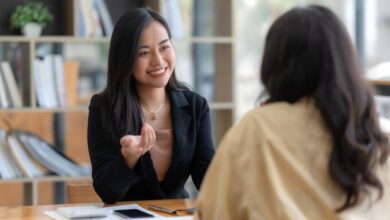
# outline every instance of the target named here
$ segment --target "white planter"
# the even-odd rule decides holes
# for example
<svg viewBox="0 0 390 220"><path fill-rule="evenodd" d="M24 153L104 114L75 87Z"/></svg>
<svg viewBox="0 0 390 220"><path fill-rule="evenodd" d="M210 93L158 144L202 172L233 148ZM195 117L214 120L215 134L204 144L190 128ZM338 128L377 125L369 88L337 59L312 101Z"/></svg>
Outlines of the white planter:
<svg viewBox="0 0 390 220"><path fill-rule="evenodd" d="M40 36L42 29L41 25L40 25L37 23L30 22L32 23L27 23L22 29L22 33L26 36L31 37L35 37Z"/></svg>

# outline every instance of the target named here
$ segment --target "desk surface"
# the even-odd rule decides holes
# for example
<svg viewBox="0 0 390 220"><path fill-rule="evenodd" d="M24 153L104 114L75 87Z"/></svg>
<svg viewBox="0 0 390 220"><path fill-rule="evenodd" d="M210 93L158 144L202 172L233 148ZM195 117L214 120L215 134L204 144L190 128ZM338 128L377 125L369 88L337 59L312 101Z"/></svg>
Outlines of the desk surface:
<svg viewBox="0 0 390 220"><path fill-rule="evenodd" d="M47 211L51 211L55 210L59 207L67 206L88 205L92 204L65 204L63 205L51 205L33 206L11 207L0 207L0 219L23 219L27 220L32 219L52 219L43 212ZM171 200L156 200L140 201L136 201L120 202L113 205L137 204L145 208L150 204L151 204L171 209L183 209L190 208L194 207L194 201L187 199L175 199ZM160 212L154 212L163 216L173 216L168 214ZM178 214L177 216L184 216L189 214L183 213Z"/></svg>

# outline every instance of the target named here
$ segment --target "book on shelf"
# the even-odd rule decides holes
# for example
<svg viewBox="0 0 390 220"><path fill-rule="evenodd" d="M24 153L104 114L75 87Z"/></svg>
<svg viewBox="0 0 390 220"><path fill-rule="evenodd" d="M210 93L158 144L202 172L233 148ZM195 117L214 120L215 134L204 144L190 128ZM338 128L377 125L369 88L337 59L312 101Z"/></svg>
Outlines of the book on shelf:
<svg viewBox="0 0 390 220"><path fill-rule="evenodd" d="M91 174L91 166L81 166L61 152L44 140L33 133L14 130L10 132L6 132L0 129L0 179L12 179L22 177L38 177L53 174L61 176L87 176Z"/></svg>
<svg viewBox="0 0 390 220"><path fill-rule="evenodd" d="M92 4L91 9L92 16L91 18L94 26L94 30L93 35L95 36L102 37L103 35L103 29L101 19L99 19L99 17L96 6L95 1L93 0L91 4Z"/></svg>
<svg viewBox="0 0 390 220"><path fill-rule="evenodd" d="M76 1L76 21L77 27L76 32L77 36L86 36L85 23L83 18L83 14L82 10L81 3L80 1Z"/></svg>
<svg viewBox="0 0 390 220"><path fill-rule="evenodd" d="M78 4L76 4L80 7L81 13L81 19L83 19L84 28L85 30L85 35L83 36L89 37L94 36L95 30L95 25L93 20L92 9L92 0L77 0Z"/></svg>
<svg viewBox="0 0 390 220"><path fill-rule="evenodd" d="M7 145L6 138L6 133L4 130L0 130L0 175L1 179L12 179L20 177L24 176L23 175L22 171L20 169L13 158L13 157Z"/></svg>
<svg viewBox="0 0 390 220"><path fill-rule="evenodd" d="M34 177L43 176L44 174L40 168L33 160L28 154L26 151L17 139L13 136L8 134L6 137L7 144L10 150L13 157L25 176L30 177Z"/></svg>
<svg viewBox="0 0 390 220"><path fill-rule="evenodd" d="M113 31L113 22L111 17L107 8L107 6L104 0L94 0L94 5L96 8L100 19L102 24L105 36L111 36Z"/></svg>
<svg viewBox="0 0 390 220"><path fill-rule="evenodd" d="M79 36L89 37L94 36L111 36L113 29L113 23L106 4L104 0L76 0L76 13L77 31Z"/></svg>
<svg viewBox="0 0 390 220"><path fill-rule="evenodd" d="M44 89L45 87L45 83L48 83L46 78L45 77L44 73L45 69L43 60L38 58L36 58L33 63L34 67L34 76L33 76L35 84L35 88L36 96L38 103L39 106L44 107L50 107L49 98L48 94L47 93Z"/></svg>
<svg viewBox="0 0 390 220"><path fill-rule="evenodd" d="M79 165L64 154L56 149L56 147L51 145L39 137L31 133L16 131L15 130L12 134L18 138L26 147L33 157L45 166L49 170L59 175L64 176L82 176L89 175L91 171L91 167L86 167Z"/></svg>
<svg viewBox="0 0 390 220"><path fill-rule="evenodd" d="M66 94L64 70L64 63L62 55L53 55L53 66L55 82L55 85L58 103L60 107L64 107L67 105L66 102L67 98Z"/></svg>
<svg viewBox="0 0 390 220"><path fill-rule="evenodd" d="M4 89L8 89L8 93L9 92L12 104L12 107L22 107L22 105L21 96L17 86L14 74L10 64L8 61L5 61L1 62L1 72L3 75L3 81L5 82L6 88Z"/></svg>
<svg viewBox="0 0 390 220"><path fill-rule="evenodd" d="M8 96L10 95L6 94L9 92L6 90L6 86L4 76L2 73L1 69L0 71L0 108L8 108L10 105Z"/></svg>
<svg viewBox="0 0 390 220"><path fill-rule="evenodd" d="M53 107L63 107L76 105L77 101L77 86L79 66L79 62L71 60L65 62L62 55L52 54L48 54L41 58L36 58L34 61L34 74L35 88L38 105L42 107L52 108Z"/></svg>
<svg viewBox="0 0 390 220"><path fill-rule="evenodd" d="M58 91L56 85L54 69L54 59L52 54L46 54L43 58L44 67L44 71L40 74L43 74L46 81L47 81L44 85L44 90L45 92L48 97L49 105L48 107L59 107L59 103L57 99L58 95Z"/></svg>
<svg viewBox="0 0 390 220"><path fill-rule="evenodd" d="M75 106L77 103L77 99L78 95L77 90L78 92L78 85L79 65L80 65L78 61L72 60L66 60L68 61L64 61L64 68L65 82L65 86L67 101L67 106Z"/></svg>

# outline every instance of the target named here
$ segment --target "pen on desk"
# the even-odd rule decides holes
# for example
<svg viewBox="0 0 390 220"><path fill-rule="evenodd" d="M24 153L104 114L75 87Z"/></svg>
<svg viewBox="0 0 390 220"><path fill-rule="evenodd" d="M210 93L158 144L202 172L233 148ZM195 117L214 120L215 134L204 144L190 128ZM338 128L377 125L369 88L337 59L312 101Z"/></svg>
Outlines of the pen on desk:
<svg viewBox="0 0 390 220"><path fill-rule="evenodd" d="M175 210L173 210L166 208L153 205L149 205L146 207L152 210L157 211L158 211L170 214L177 214L177 211Z"/></svg>

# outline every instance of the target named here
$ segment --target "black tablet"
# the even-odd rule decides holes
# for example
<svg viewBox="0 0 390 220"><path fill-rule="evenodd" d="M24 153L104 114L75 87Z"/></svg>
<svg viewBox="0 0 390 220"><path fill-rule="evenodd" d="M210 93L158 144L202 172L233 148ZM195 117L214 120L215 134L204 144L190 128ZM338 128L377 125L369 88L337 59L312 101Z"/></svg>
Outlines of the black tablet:
<svg viewBox="0 0 390 220"><path fill-rule="evenodd" d="M154 216L150 214L137 209L123 209L121 210L114 210L114 212L124 217L137 218L154 217Z"/></svg>

